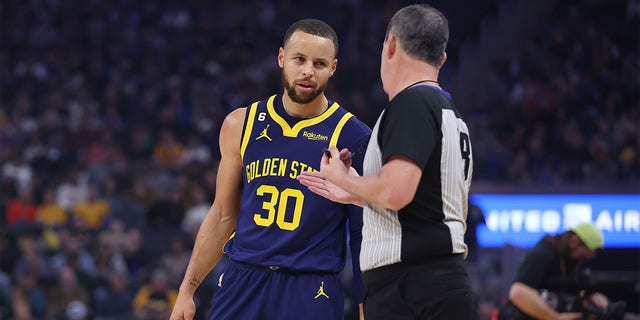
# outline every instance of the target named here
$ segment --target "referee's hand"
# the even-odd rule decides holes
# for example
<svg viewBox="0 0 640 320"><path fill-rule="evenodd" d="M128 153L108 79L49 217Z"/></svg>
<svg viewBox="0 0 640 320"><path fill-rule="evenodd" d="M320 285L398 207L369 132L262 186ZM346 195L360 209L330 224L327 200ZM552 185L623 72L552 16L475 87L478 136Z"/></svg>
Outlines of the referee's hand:
<svg viewBox="0 0 640 320"><path fill-rule="evenodd" d="M348 174L352 162L351 157L351 152L346 148L339 151L334 145L328 148L330 155L329 157L325 152L322 157L320 167L320 175L324 178L330 181L334 181L338 177L343 175ZM339 159L341 161L335 161L335 159Z"/></svg>

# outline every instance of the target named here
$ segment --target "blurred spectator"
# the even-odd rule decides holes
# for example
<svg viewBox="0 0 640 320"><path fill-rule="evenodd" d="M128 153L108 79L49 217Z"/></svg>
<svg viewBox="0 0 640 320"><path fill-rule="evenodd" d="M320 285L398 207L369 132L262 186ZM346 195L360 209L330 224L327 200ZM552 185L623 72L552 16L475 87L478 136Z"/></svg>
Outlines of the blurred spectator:
<svg viewBox="0 0 640 320"><path fill-rule="evenodd" d="M19 294L13 294L11 301L11 315L6 319L11 320L34 320L41 319L34 316L31 312L31 308L29 304L28 300Z"/></svg>
<svg viewBox="0 0 640 320"><path fill-rule="evenodd" d="M36 213L36 221L42 226L46 228L59 228L67 225L68 221L68 213L56 202L54 190L51 188L46 188L43 193L42 202L37 206Z"/></svg>
<svg viewBox="0 0 640 320"><path fill-rule="evenodd" d="M143 238L143 233L137 229L130 229L127 233L126 237L127 241L124 253L125 261L127 265L127 269L133 280L137 282L143 277L146 276L147 269L152 264L148 261L153 260L146 257L142 249L144 241Z"/></svg>
<svg viewBox="0 0 640 320"><path fill-rule="evenodd" d="M59 270L57 283L49 289L47 308L47 318L51 319L63 317L69 305L73 301L80 301L86 306L90 301L90 295L88 290L83 285L79 283L75 271L71 267L65 266Z"/></svg>
<svg viewBox="0 0 640 320"><path fill-rule="evenodd" d="M210 203L214 202L213 201L213 198L215 194L217 175L217 165L214 165L214 167L205 171L203 178L203 186L204 188Z"/></svg>
<svg viewBox="0 0 640 320"><path fill-rule="evenodd" d="M140 319L145 320L163 320L168 318L171 314L171 308L168 303L166 295L162 293L152 293L149 297L147 302L144 306L137 314Z"/></svg>
<svg viewBox="0 0 640 320"><path fill-rule="evenodd" d="M171 239L169 245L169 251L160 258L160 267L166 270L170 284L174 287L178 288L183 277L190 258L190 252L186 248L185 237L181 236L176 236Z"/></svg>
<svg viewBox="0 0 640 320"><path fill-rule="evenodd" d="M207 214L211 204L203 187L199 185L195 185L192 189L192 196L193 198L189 206L186 210L185 216L182 222L181 227L184 232L189 235L190 239L194 241L198 230L202 222Z"/></svg>
<svg viewBox="0 0 640 320"><path fill-rule="evenodd" d="M133 309L136 315L144 319L155 319L162 314L166 320L177 298L177 290L171 287L169 283L168 274L162 269L155 269L150 276L149 282L138 290L133 301Z"/></svg>
<svg viewBox="0 0 640 320"><path fill-rule="evenodd" d="M110 240L106 237L102 236L98 238L97 247L94 252L96 269L96 273L94 283L102 284L107 282L109 275L115 272L123 273L127 273L127 265L123 255L124 249L124 242L120 247L121 244ZM123 236L122 240L127 240Z"/></svg>
<svg viewBox="0 0 640 320"><path fill-rule="evenodd" d="M105 229L98 234L97 239L99 243L106 245L110 247L116 252L120 253L124 251L127 246L128 239L127 238L126 227L122 221L118 219L111 219L108 223Z"/></svg>
<svg viewBox="0 0 640 320"><path fill-rule="evenodd" d="M185 210L183 205L180 190L171 190L167 200L162 198L152 204L147 213L149 223L149 227L144 234L144 243L143 250L146 257L150 259L150 262L158 262L161 256L170 250L167 242L177 236L184 235L180 227Z"/></svg>
<svg viewBox="0 0 640 320"><path fill-rule="evenodd" d="M159 138L153 149L153 156L155 161L162 166L166 168L176 169L184 164L185 156L185 149L182 143L177 140L173 131L163 130L160 134Z"/></svg>
<svg viewBox="0 0 640 320"><path fill-rule="evenodd" d="M109 273L108 281L106 285L97 287L94 291L93 296L93 314L96 320L121 319L131 316L132 305L134 294L128 287L128 277L126 273L116 272Z"/></svg>
<svg viewBox="0 0 640 320"><path fill-rule="evenodd" d="M136 161L147 160L153 148L153 143L152 134L148 127L153 118L146 118L144 119L140 119L142 123L138 126L130 128L130 138L126 142L127 148L127 153L132 160ZM154 104L148 104L149 107L153 108ZM143 96L143 100L148 99L147 96ZM150 89L145 92L152 92Z"/></svg>
<svg viewBox="0 0 640 320"><path fill-rule="evenodd" d="M20 299L24 299L27 303L30 309L30 313L33 317L41 319L45 317L47 302L46 293L44 289L39 283L39 274L31 271L26 271L16 277L16 286L14 289L14 297L19 294Z"/></svg>
<svg viewBox="0 0 640 320"><path fill-rule="evenodd" d="M65 310L64 316L61 320L87 320L89 315L87 306L85 302L77 300L69 302Z"/></svg>
<svg viewBox="0 0 640 320"><path fill-rule="evenodd" d="M184 152L184 160L185 164L193 164L191 163L200 164L206 164L210 163L211 159L211 151L206 145L202 143L197 135L192 133L188 136Z"/></svg>
<svg viewBox="0 0 640 320"><path fill-rule="evenodd" d="M143 168L144 172L144 177L143 177L146 188L140 191L146 192L151 191L151 194L142 194L146 196L151 195L150 202L146 204L152 205L152 202L168 197L174 185L174 170L163 167L157 163L152 162L148 164Z"/></svg>
<svg viewBox="0 0 640 320"><path fill-rule="evenodd" d="M30 188L33 177L33 170L29 164L19 155L11 149L9 149L10 154L6 160L7 161L3 161L2 170L2 176L6 178L10 178L14 180L17 184L18 190L22 190Z"/></svg>
<svg viewBox="0 0 640 320"><path fill-rule="evenodd" d="M89 147L83 150L81 163L85 165L89 183L95 185L100 185L114 173L118 164L118 156L121 151L121 148L115 144L114 139L109 131L103 131L100 136L99 139L92 142Z"/></svg>
<svg viewBox="0 0 640 320"><path fill-rule="evenodd" d="M10 201L7 209L6 220L7 227L11 230L16 231L23 230L35 224L37 207L34 200L32 189L29 187L18 190L18 197Z"/></svg>
<svg viewBox="0 0 640 320"><path fill-rule="evenodd" d="M21 278L23 274L36 274L36 281L46 278L49 272L48 269L47 258L39 248L38 240L35 234L26 233L19 236L18 241L18 247L20 251L20 255L14 265L13 274L17 279Z"/></svg>
<svg viewBox="0 0 640 320"><path fill-rule="evenodd" d="M88 195L88 191L87 178L85 174L81 172L79 168L74 167L65 175L63 175L63 181L57 185L56 194L56 202L64 209L70 212L75 204L86 200Z"/></svg>
<svg viewBox="0 0 640 320"><path fill-rule="evenodd" d="M131 192L134 201L139 203L147 207L155 200L155 196L153 191L144 180L142 176L138 175L134 175L130 192Z"/></svg>
<svg viewBox="0 0 640 320"><path fill-rule="evenodd" d="M88 286L93 282L96 277L97 272L95 262L95 257L88 251L80 233L63 230L59 233L61 250L53 255L50 259L49 264L49 269L60 277L60 269L71 268L74 273L74 280L76 275L84 285Z"/></svg>
<svg viewBox="0 0 640 320"><path fill-rule="evenodd" d="M149 227L156 230L166 228L172 228L179 229L185 214L184 202L180 188L174 186L169 193L166 198L160 198L151 204L147 213Z"/></svg>
<svg viewBox="0 0 640 320"><path fill-rule="evenodd" d="M8 318L11 308L11 292L12 288L11 281L9 275L2 271L0 271L0 318Z"/></svg>
<svg viewBox="0 0 640 320"><path fill-rule="evenodd" d="M108 201L111 211L110 220L115 221L120 221L123 225L123 229L132 229L145 230L147 226L146 208L144 203L137 200L132 193L131 189L132 187L128 184L120 189L115 178L110 178L105 181L105 200Z"/></svg>
<svg viewBox="0 0 640 320"><path fill-rule="evenodd" d="M111 209L108 202L103 199L97 186L92 185L88 187L88 196L86 200L77 202L72 208L72 212L76 226L82 230L87 230L96 231L101 229L111 213Z"/></svg>

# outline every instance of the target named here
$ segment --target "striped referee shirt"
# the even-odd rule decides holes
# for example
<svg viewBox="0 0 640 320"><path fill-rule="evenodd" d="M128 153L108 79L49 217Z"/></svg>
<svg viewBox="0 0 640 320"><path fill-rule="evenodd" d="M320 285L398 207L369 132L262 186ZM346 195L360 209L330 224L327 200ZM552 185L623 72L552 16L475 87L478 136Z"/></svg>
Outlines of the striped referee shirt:
<svg viewBox="0 0 640 320"><path fill-rule="evenodd" d="M468 128L455 108L448 93L430 85L420 84L404 90L394 97L378 119L369 142L364 160L363 175L371 175L379 173L383 164L394 154L400 154L412 160L423 170L414 199L405 207L397 211L366 204L363 211L363 237L360 258L361 267L363 271L400 262L422 261L433 257L455 254L466 254L467 250L464 240L468 193L471 181L473 164Z"/></svg>

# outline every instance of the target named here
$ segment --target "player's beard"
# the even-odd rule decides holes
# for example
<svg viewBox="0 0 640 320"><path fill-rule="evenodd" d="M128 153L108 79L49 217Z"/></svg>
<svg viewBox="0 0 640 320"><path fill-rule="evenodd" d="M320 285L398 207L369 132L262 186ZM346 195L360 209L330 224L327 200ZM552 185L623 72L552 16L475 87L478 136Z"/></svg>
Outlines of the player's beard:
<svg viewBox="0 0 640 320"><path fill-rule="evenodd" d="M296 91L296 84L290 82L284 72L281 74L282 83L288 95L293 102L301 104L306 104L312 101L321 94L323 93L326 88L326 83L319 85L316 89L312 91L308 94L299 94Z"/></svg>

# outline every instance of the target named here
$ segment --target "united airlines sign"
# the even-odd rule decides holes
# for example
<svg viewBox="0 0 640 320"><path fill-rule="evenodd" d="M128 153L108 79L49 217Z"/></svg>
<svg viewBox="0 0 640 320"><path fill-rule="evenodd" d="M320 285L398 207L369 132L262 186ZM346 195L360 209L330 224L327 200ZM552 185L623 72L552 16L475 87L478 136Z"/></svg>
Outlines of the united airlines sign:
<svg viewBox="0 0 640 320"><path fill-rule="evenodd" d="M486 223L478 225L477 231L478 241L481 246L495 247L509 244L525 247L532 247L543 235L561 233L584 221L591 222L603 232L606 247L640 247L640 195L517 195L473 194L470 201L480 207L483 212Z"/></svg>

